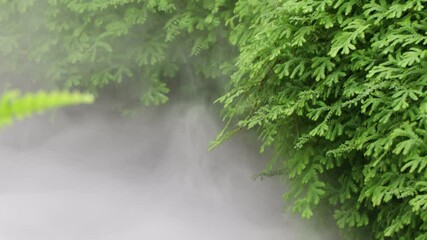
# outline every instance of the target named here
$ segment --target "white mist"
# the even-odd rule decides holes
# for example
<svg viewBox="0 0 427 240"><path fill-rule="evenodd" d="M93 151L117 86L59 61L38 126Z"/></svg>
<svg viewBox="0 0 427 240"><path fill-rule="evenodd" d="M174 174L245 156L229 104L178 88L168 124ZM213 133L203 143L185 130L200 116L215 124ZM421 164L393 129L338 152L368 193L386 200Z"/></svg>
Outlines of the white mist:
<svg viewBox="0 0 427 240"><path fill-rule="evenodd" d="M298 218L284 214L281 196L284 191L283 184L276 179L254 181L250 178L262 169L266 162L257 152L257 147L241 138L229 142L212 152L207 151L208 145L220 129L217 119L202 105L184 105L154 112L148 111L139 117L129 118L115 117L94 106L84 107L90 111L76 111L70 114L57 113L53 122L47 115L27 119L0 131L0 240L165 240L169 239L186 240L275 240L332 239L328 233L316 231Z"/></svg>

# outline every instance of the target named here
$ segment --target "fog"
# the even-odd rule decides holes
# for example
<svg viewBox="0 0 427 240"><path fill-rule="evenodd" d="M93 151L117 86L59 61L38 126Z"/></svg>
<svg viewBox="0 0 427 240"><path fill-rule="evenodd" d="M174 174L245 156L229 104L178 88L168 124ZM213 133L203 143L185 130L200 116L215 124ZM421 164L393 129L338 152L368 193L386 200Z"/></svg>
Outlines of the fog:
<svg viewBox="0 0 427 240"><path fill-rule="evenodd" d="M269 156L258 154L256 143L248 136L238 136L212 152L208 152L208 144L220 130L221 124L216 114L203 104L182 103L145 110L133 117L120 117L98 104L53 112L20 121L14 125L0 130L0 240L116 240L165 239L208 240L212 239L231 240L243 239L250 240L267 239L272 240L333 239L335 235L328 229L320 229L311 224L283 211L284 203L281 197L285 190L285 185L277 178L253 181L252 176L262 170Z"/></svg>

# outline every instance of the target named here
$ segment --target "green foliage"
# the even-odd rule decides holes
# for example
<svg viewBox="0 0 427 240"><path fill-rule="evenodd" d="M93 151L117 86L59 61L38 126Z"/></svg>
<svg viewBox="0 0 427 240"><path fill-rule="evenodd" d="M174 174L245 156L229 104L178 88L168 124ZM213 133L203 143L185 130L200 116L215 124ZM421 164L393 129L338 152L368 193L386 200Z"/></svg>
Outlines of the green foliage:
<svg viewBox="0 0 427 240"><path fill-rule="evenodd" d="M16 91L6 91L0 98L0 128L13 123L14 118L21 119L30 115L36 113L46 110L64 106L86 103L92 103L94 99L92 95L87 94L63 92L49 92L49 93L42 91L32 94L28 93L21 96L20 92L15 90Z"/></svg>
<svg viewBox="0 0 427 240"><path fill-rule="evenodd" d="M362 230L369 234L360 239L427 239L427 18L427 0L392 1L380 0L361 1L357 0L281 0L275 1L253 0L239 0L236 5L234 18L229 21L234 26L230 38L240 49L236 70L233 75L231 90L218 100L225 106L225 114L231 133L244 128L257 130L263 143L261 150L270 145L276 154L270 164L260 176L283 175L291 180L291 188L284 197L294 201L293 210L302 214L306 218L310 218L318 205L330 205L335 211L334 216L339 227L349 232L348 236L356 239L355 230ZM214 143L218 144L231 136L224 131Z"/></svg>
<svg viewBox="0 0 427 240"><path fill-rule="evenodd" d="M217 101L223 104L227 129L220 133L213 147L221 143L241 129L252 129L257 131L262 142L261 152L267 147L274 148L274 157L260 176L282 175L291 181L291 189L283 196L294 203L293 210L310 219L319 205L329 205L333 210L338 226L350 236L357 238L356 232L368 233L360 239L427 239L427 19L427 0L275 0L188 0L104 0L82 1L74 0L22 1L0 0L0 60L2 64L0 75L12 75L18 70L69 88L82 88L97 94L108 88L115 89L138 104L163 104L177 88L187 89L187 94L210 87L211 79L219 79L232 73L230 90ZM240 55L234 60L236 47Z"/></svg>
<svg viewBox="0 0 427 240"><path fill-rule="evenodd" d="M221 77L231 61L230 56L234 49L227 41L229 30L225 25L225 20L231 18L234 1L228 0L192 0L188 1L170 0L155 1L151 0L105 0L87 1L65 0L36 0L24 1L0 0L0 56L7 60L3 66L3 75L19 72L30 72L39 79L45 79L59 87L86 89L95 94L102 93L103 89L114 90L126 100L130 100L134 106L142 103L146 105L164 103L168 98L169 87L177 91L175 86L190 85L196 90L201 90L206 81Z"/></svg>

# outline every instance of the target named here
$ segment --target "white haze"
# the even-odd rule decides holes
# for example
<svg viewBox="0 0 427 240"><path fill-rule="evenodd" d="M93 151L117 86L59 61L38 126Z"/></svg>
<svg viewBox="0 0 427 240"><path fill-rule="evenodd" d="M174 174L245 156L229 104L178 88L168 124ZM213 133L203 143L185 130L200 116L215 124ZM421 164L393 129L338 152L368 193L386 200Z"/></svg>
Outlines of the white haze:
<svg viewBox="0 0 427 240"><path fill-rule="evenodd" d="M242 137L234 139L212 152L207 152L208 144L220 130L218 118L202 105L184 104L161 110L143 112L141 116L130 118L117 117L94 105L71 111L57 113L54 117L48 115L32 117L0 131L0 240L176 240L300 240L333 239L329 229L317 229L293 216L284 214L282 196L285 186L277 179L269 179L262 181L254 181L250 178L262 169L266 162L266 157L257 154L257 147Z"/></svg>

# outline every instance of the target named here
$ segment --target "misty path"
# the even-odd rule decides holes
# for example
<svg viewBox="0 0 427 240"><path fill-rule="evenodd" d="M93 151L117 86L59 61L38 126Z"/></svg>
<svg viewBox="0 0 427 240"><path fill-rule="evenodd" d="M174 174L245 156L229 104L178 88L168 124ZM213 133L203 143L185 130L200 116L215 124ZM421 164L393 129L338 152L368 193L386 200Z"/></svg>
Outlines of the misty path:
<svg viewBox="0 0 427 240"><path fill-rule="evenodd" d="M220 130L218 118L202 105L191 106L184 105L131 118L111 117L106 111L96 110L96 105L84 107L90 111L76 111L79 115L56 113L52 122L49 115L32 117L2 130L0 134L0 240L116 240L165 239L210 240L305 239L332 239L328 233L321 233L294 217L283 214L283 203L281 197L284 190L283 184L276 179L254 181L250 178L264 167L266 156L258 156L256 146L249 145L242 139L236 139L211 152L207 152L208 144Z"/></svg>

